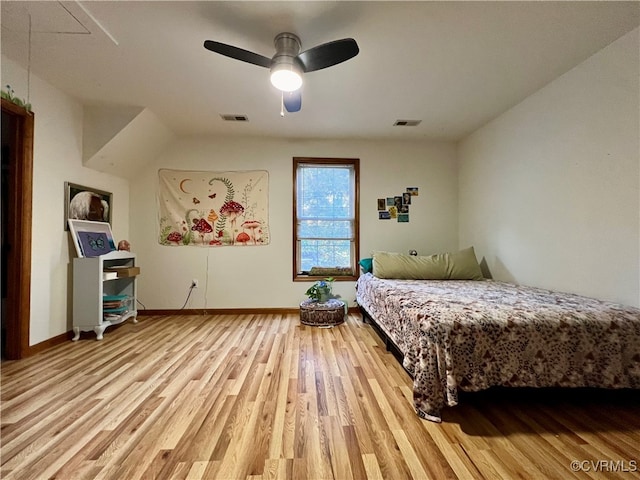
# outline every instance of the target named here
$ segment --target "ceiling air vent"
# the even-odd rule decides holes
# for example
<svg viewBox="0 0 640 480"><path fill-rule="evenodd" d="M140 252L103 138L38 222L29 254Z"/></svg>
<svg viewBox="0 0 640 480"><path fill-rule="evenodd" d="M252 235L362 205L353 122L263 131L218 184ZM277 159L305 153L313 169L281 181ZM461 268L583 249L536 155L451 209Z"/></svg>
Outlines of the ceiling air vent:
<svg viewBox="0 0 640 480"><path fill-rule="evenodd" d="M226 121L243 122L248 122L249 120L247 116L246 115L234 114L220 114L221 118Z"/></svg>
<svg viewBox="0 0 640 480"><path fill-rule="evenodd" d="M416 126L421 123L421 120L396 120L394 124L392 125L397 126Z"/></svg>

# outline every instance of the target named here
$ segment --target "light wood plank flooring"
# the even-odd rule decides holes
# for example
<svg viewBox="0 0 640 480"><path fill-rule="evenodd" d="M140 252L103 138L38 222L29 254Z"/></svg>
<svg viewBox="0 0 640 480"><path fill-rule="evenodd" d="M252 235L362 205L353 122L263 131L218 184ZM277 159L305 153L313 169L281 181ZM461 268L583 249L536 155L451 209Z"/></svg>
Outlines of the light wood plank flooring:
<svg viewBox="0 0 640 480"><path fill-rule="evenodd" d="M640 409L638 392L570 392L493 391L464 395L458 407L445 409L442 425L419 419L412 408L411 379L385 349L373 329L351 314L345 324L328 329L300 325L296 314L247 315L142 317L140 322L107 330L102 343L87 335L27 359L2 363L1 476L5 479L270 479L501 479L640 478L640 448ZM579 471L572 471L571 461L579 461Z"/></svg>

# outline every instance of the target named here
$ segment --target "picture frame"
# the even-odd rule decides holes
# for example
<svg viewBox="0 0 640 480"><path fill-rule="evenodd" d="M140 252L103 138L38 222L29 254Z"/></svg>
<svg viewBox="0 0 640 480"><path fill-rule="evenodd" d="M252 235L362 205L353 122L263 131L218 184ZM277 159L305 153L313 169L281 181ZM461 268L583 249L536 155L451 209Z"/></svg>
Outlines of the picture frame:
<svg viewBox="0 0 640 480"><path fill-rule="evenodd" d="M64 230L68 230L68 220L83 220L106 223L110 225L112 217L112 210L113 194L110 192L69 182L65 182Z"/></svg>
<svg viewBox="0 0 640 480"><path fill-rule="evenodd" d="M109 223L105 222L92 221L73 219L68 219L68 225L76 251L79 258L100 256L116 250L112 232Z"/></svg>

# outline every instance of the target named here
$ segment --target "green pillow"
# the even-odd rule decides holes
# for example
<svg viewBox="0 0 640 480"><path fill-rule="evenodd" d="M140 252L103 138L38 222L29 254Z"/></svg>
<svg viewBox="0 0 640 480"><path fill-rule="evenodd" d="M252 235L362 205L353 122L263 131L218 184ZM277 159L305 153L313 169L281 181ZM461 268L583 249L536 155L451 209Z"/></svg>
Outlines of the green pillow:
<svg viewBox="0 0 640 480"><path fill-rule="evenodd" d="M373 258L365 258L363 259L362 259L358 262L362 269L364 273L368 273L372 272L373 268Z"/></svg>
<svg viewBox="0 0 640 480"><path fill-rule="evenodd" d="M449 258L447 269L448 279L466 280L483 280L483 275L475 254L474 248L473 246L455 253L448 254Z"/></svg>
<svg viewBox="0 0 640 480"><path fill-rule="evenodd" d="M377 278L398 279L447 279L447 266L444 254L428 256L415 256L385 252L374 252L373 257L373 273Z"/></svg>
<svg viewBox="0 0 640 480"><path fill-rule="evenodd" d="M373 252L373 273L377 278L398 279L421 279L444 280L450 279L459 280L482 280L483 276L479 265L476 259L474 249L470 247L457 253L446 253L427 256L414 256L388 252Z"/></svg>

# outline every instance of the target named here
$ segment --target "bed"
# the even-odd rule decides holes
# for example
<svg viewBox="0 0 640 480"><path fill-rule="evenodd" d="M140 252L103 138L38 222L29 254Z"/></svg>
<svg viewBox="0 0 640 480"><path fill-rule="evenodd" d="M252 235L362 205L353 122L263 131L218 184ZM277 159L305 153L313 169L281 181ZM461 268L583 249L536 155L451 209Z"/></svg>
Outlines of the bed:
<svg viewBox="0 0 640 480"><path fill-rule="evenodd" d="M494 386L517 387L559 387L640 388L640 309L575 295L491 280L457 280L445 279L429 280L378 278L373 271L361 275L356 284L356 299L366 320L373 322L391 349L396 350L403 366L413 379L414 404L419 417L440 423L442 408L458 404L458 391L480 391Z"/></svg>

